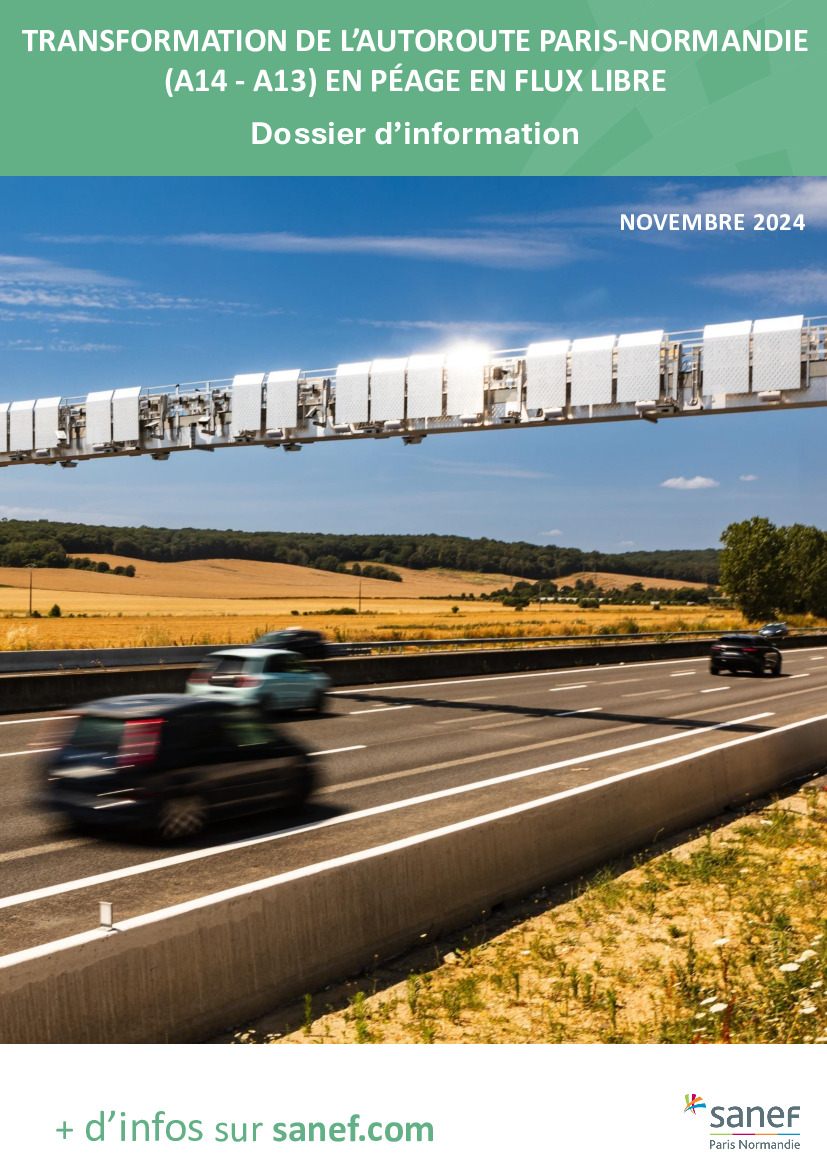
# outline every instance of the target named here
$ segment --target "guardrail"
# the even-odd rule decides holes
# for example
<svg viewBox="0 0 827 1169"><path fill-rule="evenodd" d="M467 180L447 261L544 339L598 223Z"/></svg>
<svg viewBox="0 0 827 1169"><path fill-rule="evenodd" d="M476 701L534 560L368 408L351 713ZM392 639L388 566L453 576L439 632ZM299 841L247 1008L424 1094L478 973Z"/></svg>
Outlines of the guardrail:
<svg viewBox="0 0 827 1169"><path fill-rule="evenodd" d="M653 630L634 633L604 634L486 637L473 638L415 639L328 643L329 657L334 658L371 653L383 654L412 649L436 652L465 649L477 646L488 647L574 645L591 645L644 642L672 643L690 641L704 641L729 634L756 631L743 629L657 632ZM241 644L146 647L130 647L107 649L74 649L7 651L0 652L0 674L198 664L209 653L244 648ZM827 627L803 627L790 630L790 636L827 633Z"/></svg>
<svg viewBox="0 0 827 1169"><path fill-rule="evenodd" d="M651 641L666 643L673 641L704 640L739 633L754 633L758 631L742 629L711 629L691 631L664 631L650 630L636 633L565 635L549 635L528 637L516 636L497 638L464 638L387 640L375 642L332 643L334 647L341 646L354 654L360 651L393 652L397 649L421 648L445 651L448 647L495 646L526 645L583 644L596 645L622 642ZM827 627L803 627L790 629L789 635L827 632Z"/></svg>

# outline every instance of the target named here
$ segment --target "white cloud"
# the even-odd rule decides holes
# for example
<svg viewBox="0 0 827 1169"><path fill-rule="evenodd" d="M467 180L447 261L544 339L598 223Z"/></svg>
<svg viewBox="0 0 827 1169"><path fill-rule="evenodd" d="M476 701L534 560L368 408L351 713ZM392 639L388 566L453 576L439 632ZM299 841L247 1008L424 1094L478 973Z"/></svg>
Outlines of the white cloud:
<svg viewBox="0 0 827 1169"><path fill-rule="evenodd" d="M543 322L529 321L441 320L423 319L406 319L388 320L366 319L342 319L343 324L355 324L377 328L396 330L428 330L459 333L468 332L481 333L510 332L549 332L549 325Z"/></svg>
<svg viewBox="0 0 827 1169"><path fill-rule="evenodd" d="M559 529L551 529L553 530L544 531L537 533L541 536L559 536L563 535L563 531Z"/></svg>
<svg viewBox="0 0 827 1169"><path fill-rule="evenodd" d="M808 302L819 303L827 296L827 269L815 267L761 271L750 271L712 275L698 279L696 283L702 286L769 302L800 306Z"/></svg>
<svg viewBox="0 0 827 1169"><path fill-rule="evenodd" d="M428 465L437 472L444 473L513 479L530 480L550 479L555 477L547 472L535 471L498 464L454 462L433 459L428 461Z"/></svg>
<svg viewBox="0 0 827 1169"><path fill-rule="evenodd" d="M37 257L0 254L0 284L25 284L119 286L129 284L130 281L92 270L67 267L57 262Z"/></svg>
<svg viewBox="0 0 827 1169"><path fill-rule="evenodd" d="M754 474L746 474L739 477L741 481L746 482L750 482L758 480L758 476Z"/></svg>
<svg viewBox="0 0 827 1169"><path fill-rule="evenodd" d="M623 547L630 548L635 546L636 542L632 540L624 540L622 541L618 541L617 543L619 547Z"/></svg>
<svg viewBox="0 0 827 1169"><path fill-rule="evenodd" d="M538 269L560 266L593 255L570 238L547 231L527 232L509 232L482 231L439 236L317 236L286 232L237 233L197 233L168 237L163 242L182 245L271 254L366 255L416 260L450 262L484 267Z"/></svg>
<svg viewBox="0 0 827 1169"><path fill-rule="evenodd" d="M682 476L667 479L661 483L662 487L684 490L693 490L711 488L721 485L713 479L701 476L696 476L688 478Z"/></svg>

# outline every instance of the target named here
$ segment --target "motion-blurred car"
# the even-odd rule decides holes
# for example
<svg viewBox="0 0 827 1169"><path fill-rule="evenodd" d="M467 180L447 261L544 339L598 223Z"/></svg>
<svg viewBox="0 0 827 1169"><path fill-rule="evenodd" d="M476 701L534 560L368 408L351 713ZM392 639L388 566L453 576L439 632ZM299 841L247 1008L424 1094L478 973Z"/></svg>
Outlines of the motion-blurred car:
<svg viewBox="0 0 827 1169"><path fill-rule="evenodd" d="M79 707L67 728L61 727L62 742L44 759L39 803L77 823L151 830L162 838L171 839L200 833L210 819L239 816L304 802L314 786L314 767L305 750L274 727L256 709L234 707L224 702L181 695L142 695L106 699Z"/></svg>
<svg viewBox="0 0 827 1169"><path fill-rule="evenodd" d="M770 639L775 638L779 638L788 636L789 630L787 623L783 622L772 622L764 625L758 632L759 636Z"/></svg>
<svg viewBox="0 0 827 1169"><path fill-rule="evenodd" d="M330 647L323 634L319 632L298 627L291 627L286 629L268 632L257 639L253 644L257 646L288 650L300 654L305 658L313 660L323 660L330 655Z"/></svg>
<svg viewBox="0 0 827 1169"><path fill-rule="evenodd" d="M190 675L186 688L189 694L222 698L237 705L258 707L264 714L273 715L282 711L306 708L321 714L325 708L327 692L330 686L330 678L298 654L284 650L254 646L233 650L222 650L209 655Z"/></svg>
<svg viewBox="0 0 827 1169"><path fill-rule="evenodd" d="M710 674L717 675L723 670L728 670L734 674L745 671L758 675L769 674L775 677L781 673L782 659L780 652L765 638L754 634L733 634L721 636L711 648L710 661Z"/></svg>

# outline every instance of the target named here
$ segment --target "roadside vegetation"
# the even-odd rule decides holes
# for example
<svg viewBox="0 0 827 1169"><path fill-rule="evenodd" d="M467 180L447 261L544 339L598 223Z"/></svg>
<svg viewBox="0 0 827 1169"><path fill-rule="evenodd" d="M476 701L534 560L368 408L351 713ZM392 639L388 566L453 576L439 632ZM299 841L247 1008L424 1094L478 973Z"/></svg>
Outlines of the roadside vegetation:
<svg viewBox="0 0 827 1169"><path fill-rule="evenodd" d="M322 631L331 641L393 641L462 638L601 636L645 632L665 638L696 631L712 631L741 625L739 613L711 608L675 607L659 610L617 606L611 613L580 609L575 602L512 615L495 603L459 602L454 613L446 602L405 599L392 604L371 599L361 614L353 611L352 599L327 598L311 609L306 602L281 602L268 612L256 612L260 604L227 599L210 602L197 598L138 597L141 611L120 613L100 612L100 606L111 599L105 596L38 590L34 593L44 615L57 606L61 617L29 617L22 611L0 613L0 650L157 646L246 643L270 630L297 624ZM115 597L116 603L126 604L128 598ZM90 607L76 611L78 604Z"/></svg>
<svg viewBox="0 0 827 1169"><path fill-rule="evenodd" d="M273 1032L267 1033L267 1020L236 1034L234 1042L371 1043L827 1043L827 795L814 786L654 857L643 858L619 876L607 868L581 887L539 891L522 906L522 920L497 933L493 922L430 950L376 971L344 987L333 987L272 1019ZM348 1004L337 1011L324 1005L337 997Z"/></svg>

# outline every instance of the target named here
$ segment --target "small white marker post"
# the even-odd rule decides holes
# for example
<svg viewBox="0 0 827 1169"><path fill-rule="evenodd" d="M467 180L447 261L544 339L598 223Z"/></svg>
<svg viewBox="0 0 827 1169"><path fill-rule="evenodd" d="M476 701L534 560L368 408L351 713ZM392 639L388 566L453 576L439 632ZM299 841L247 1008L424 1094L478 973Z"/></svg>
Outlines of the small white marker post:
<svg viewBox="0 0 827 1169"><path fill-rule="evenodd" d="M99 903L100 911L100 928L110 930L114 929L113 918L113 903L102 901Z"/></svg>

